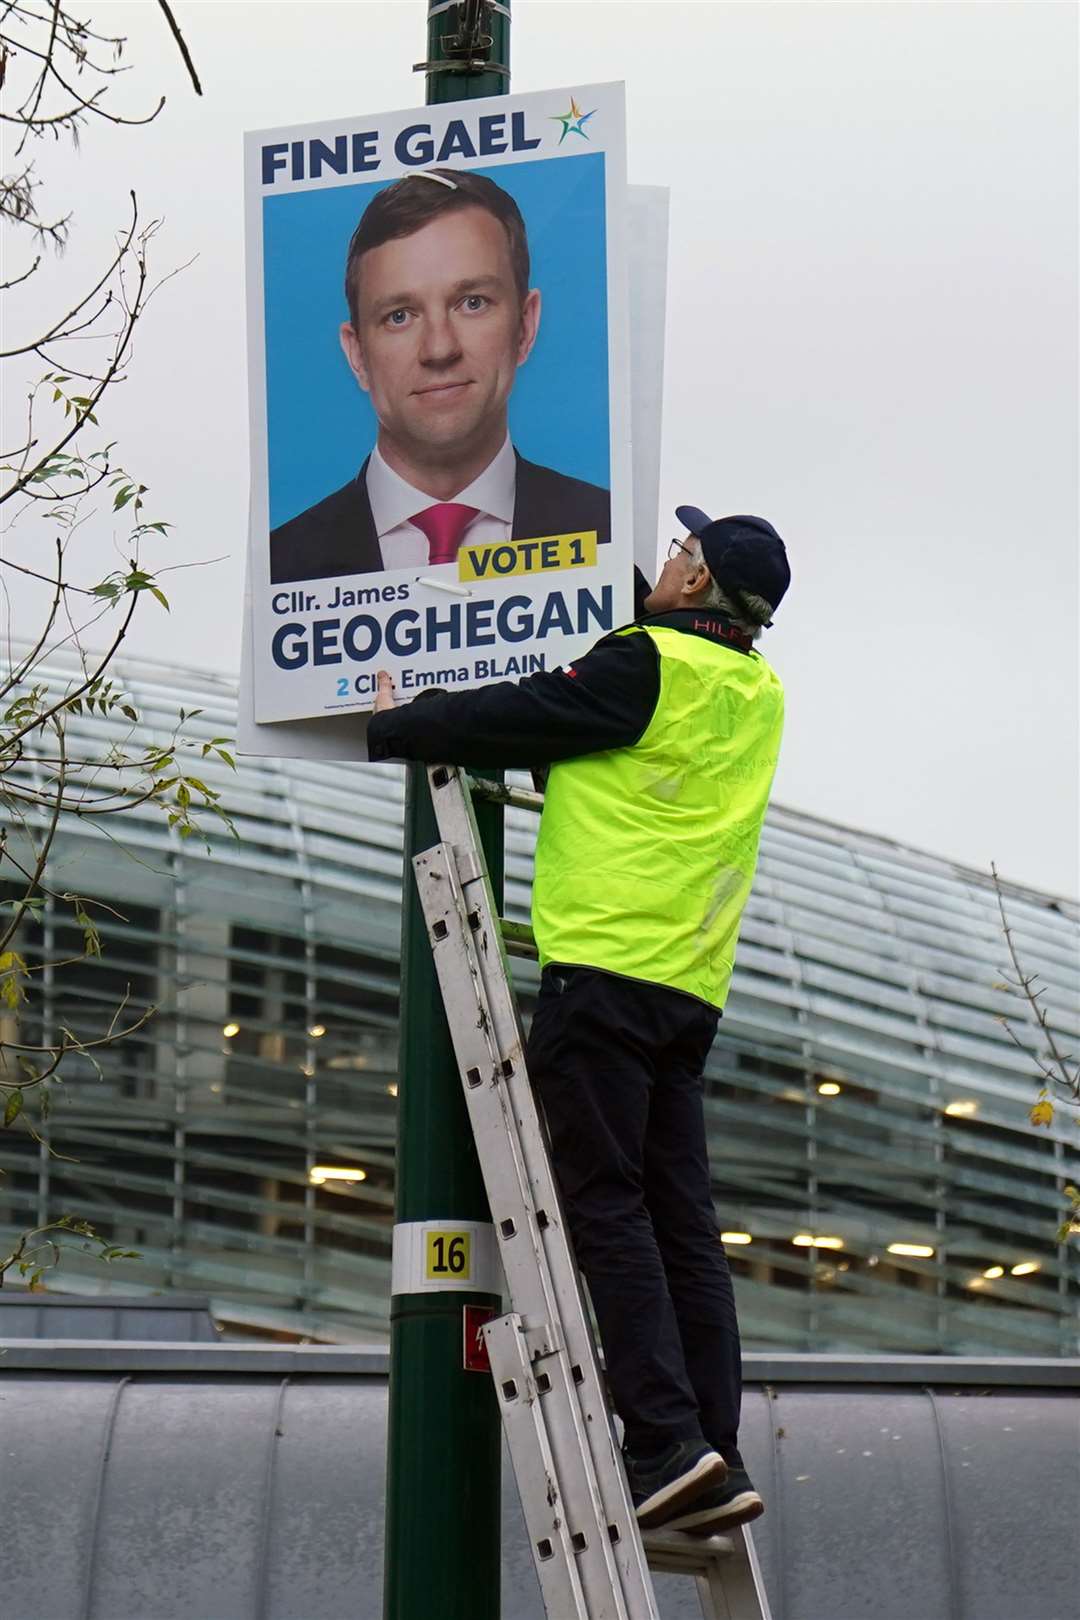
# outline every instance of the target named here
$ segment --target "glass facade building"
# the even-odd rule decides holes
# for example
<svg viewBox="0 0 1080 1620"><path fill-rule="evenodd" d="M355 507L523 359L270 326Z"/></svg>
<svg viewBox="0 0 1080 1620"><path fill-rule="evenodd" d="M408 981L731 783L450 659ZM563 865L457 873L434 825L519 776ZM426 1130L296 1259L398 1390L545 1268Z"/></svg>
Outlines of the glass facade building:
<svg viewBox="0 0 1080 1620"><path fill-rule="evenodd" d="M47 1041L63 1025L83 1037L102 1032L126 996L126 1015L157 1009L136 1034L99 1055L100 1071L78 1054L66 1060L46 1121L0 1133L0 1240L71 1212L141 1258L107 1267L75 1251L50 1286L209 1293L218 1318L242 1331L372 1342L386 1336L393 1204L403 774L400 768L244 759L235 774L207 760L204 773L234 818L238 839L217 833L212 848L170 835L160 814L136 808L102 833L65 826L54 845L50 885L98 899L103 956L39 974L24 1006L0 1013L8 1039ZM1027 1007L999 989L1008 956L990 876L777 806L770 812L729 1003L707 1071L706 1101L716 1204L735 1276L744 1336L750 1348L1056 1356L1078 1353L1078 1238L1056 1242L1068 1183L1080 1181L1077 1131L1062 1108L1049 1129L1030 1125L1039 1040ZM1040 973L1048 1013L1067 1050L1078 1050L1080 912L1075 904L1005 884L1004 899L1024 971ZM142 712L167 734L179 706L200 711L184 733L220 737L235 730L236 692L230 680L138 662L119 667ZM52 900L21 948L31 966L79 955L82 940L69 904ZM535 817L508 812L507 914L526 919ZM70 720L70 742L97 748L121 734L111 720L85 715ZM526 1018L537 981L533 963L514 964ZM1008 1013L1025 1052L997 1019Z"/></svg>

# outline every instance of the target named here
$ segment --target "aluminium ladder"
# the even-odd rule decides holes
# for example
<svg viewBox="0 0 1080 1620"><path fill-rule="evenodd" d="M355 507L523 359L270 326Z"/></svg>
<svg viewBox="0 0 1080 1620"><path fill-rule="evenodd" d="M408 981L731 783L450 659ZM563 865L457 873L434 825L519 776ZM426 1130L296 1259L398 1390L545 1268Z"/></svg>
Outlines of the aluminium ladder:
<svg viewBox="0 0 1080 1620"><path fill-rule="evenodd" d="M660 1620L649 1569L695 1576L706 1620L771 1620L767 1597L749 1528L706 1539L660 1529L641 1535L635 1520L542 1127L524 1062L523 1038L507 964L504 936L520 954L531 954L527 931L501 922L495 907L471 802L472 791L532 809L542 805L541 795L472 781L455 767L433 766L427 771L441 842L414 858L415 876L488 1197L512 1310L484 1326L483 1331L541 1592L549 1620Z"/></svg>

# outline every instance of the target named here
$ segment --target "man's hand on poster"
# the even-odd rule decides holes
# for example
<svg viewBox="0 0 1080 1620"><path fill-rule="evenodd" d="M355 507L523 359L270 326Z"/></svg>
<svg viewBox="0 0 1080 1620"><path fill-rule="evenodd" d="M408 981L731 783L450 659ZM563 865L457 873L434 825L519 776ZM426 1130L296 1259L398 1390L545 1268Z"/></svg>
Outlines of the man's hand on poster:
<svg viewBox="0 0 1080 1620"><path fill-rule="evenodd" d="M374 708L375 713L383 712L394 708L394 685L390 674L385 671L379 671L377 675L377 694L375 699Z"/></svg>

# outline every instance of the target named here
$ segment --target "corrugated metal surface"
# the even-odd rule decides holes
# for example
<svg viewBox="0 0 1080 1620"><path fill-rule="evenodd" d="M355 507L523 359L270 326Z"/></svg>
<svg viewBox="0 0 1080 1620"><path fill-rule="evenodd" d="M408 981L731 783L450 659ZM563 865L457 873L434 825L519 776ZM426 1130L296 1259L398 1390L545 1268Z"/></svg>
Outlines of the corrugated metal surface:
<svg viewBox="0 0 1080 1620"><path fill-rule="evenodd" d="M386 1387L381 1358L302 1349L250 1351L244 1347L33 1346L24 1342L0 1384L0 1520L5 1530L3 1620L315 1620L324 1614L374 1620L380 1615ZM1073 1620L1080 1590L1080 1546L1075 1533L1080 1474L1080 1364L993 1366L990 1376L1017 1382L982 1382L972 1364L871 1362L858 1366L769 1358L746 1391L743 1432L746 1460L769 1505L755 1533L776 1620ZM504 1489L503 1620L543 1620L512 1481ZM664 1620L699 1615L690 1584L665 1576L660 1584Z"/></svg>

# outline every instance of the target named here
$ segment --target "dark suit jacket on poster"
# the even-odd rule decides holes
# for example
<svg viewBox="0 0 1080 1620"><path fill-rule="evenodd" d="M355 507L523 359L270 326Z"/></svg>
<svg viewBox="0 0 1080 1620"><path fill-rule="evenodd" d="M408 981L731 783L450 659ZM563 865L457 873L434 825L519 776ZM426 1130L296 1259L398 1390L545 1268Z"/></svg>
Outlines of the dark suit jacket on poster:
<svg viewBox="0 0 1080 1620"><path fill-rule="evenodd" d="M275 584L373 572L384 570L367 493L366 460L356 479L271 532L271 580ZM596 529L600 543L610 540L610 491L529 462L517 454L515 500L511 539L532 539Z"/></svg>

